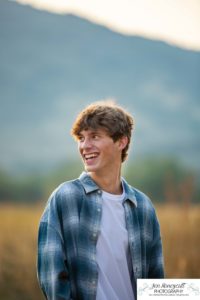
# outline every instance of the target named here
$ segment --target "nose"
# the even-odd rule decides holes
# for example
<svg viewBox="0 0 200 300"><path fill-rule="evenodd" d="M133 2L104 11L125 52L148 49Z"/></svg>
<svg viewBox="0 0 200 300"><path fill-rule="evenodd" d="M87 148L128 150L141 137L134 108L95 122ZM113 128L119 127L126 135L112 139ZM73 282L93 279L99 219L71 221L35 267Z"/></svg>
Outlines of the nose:
<svg viewBox="0 0 200 300"><path fill-rule="evenodd" d="M79 147L79 148L84 150L87 149L91 148L92 146L91 139L87 138L84 139L84 140L80 142Z"/></svg>

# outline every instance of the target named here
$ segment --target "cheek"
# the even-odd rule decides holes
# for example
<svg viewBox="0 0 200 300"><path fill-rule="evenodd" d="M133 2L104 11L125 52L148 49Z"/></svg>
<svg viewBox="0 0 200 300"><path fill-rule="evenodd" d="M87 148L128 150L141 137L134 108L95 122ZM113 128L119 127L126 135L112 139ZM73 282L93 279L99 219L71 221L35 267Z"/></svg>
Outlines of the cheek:
<svg viewBox="0 0 200 300"><path fill-rule="evenodd" d="M114 158L116 150L114 149L112 149L114 148L110 146L112 145L107 145L106 149L105 147L104 155L110 158L111 160L113 156Z"/></svg>
<svg viewBox="0 0 200 300"><path fill-rule="evenodd" d="M78 146L78 152L81 153L81 147L79 143Z"/></svg>

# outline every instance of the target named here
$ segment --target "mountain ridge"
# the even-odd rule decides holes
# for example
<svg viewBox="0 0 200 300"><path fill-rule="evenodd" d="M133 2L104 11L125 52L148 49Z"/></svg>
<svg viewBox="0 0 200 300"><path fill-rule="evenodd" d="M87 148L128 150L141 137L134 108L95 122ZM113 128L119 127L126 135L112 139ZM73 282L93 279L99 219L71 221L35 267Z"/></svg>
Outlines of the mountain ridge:
<svg viewBox="0 0 200 300"><path fill-rule="evenodd" d="M134 141L134 151L131 151L131 158L148 155L172 155L179 156L185 162L194 167L198 165L200 144L198 134L200 128L199 87L199 80L200 52L183 49L173 46L161 41L154 41L140 37L122 35L104 27L73 15L55 15L48 12L36 10L29 6L23 6L15 2L4 1L0 2L0 39L1 43L0 56L0 86L1 92L0 133L2 144L0 148L1 152L0 165L7 169L13 169L31 165L40 169L51 164L55 164L62 159L76 157L74 153L76 147L69 135L70 127L76 115L84 106L93 101L109 97L117 98L118 102L132 113L136 120L136 125Z"/></svg>

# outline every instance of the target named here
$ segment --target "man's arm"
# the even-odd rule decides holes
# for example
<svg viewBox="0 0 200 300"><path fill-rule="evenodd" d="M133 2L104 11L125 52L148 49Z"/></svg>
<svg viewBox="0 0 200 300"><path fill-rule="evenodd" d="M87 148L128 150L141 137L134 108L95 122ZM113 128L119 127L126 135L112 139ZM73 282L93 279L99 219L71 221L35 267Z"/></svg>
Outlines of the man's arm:
<svg viewBox="0 0 200 300"><path fill-rule="evenodd" d="M153 218L153 238L152 243L150 248L149 259L149 269L148 278L164 278L164 268L163 257L162 244L160 232L160 226L154 209Z"/></svg>
<svg viewBox="0 0 200 300"><path fill-rule="evenodd" d="M50 199L46 209L43 215L39 226L38 241L38 253L37 268L37 272L39 283L44 294L47 300L72 300L71 295L70 283L66 257L64 249L64 244L63 239L60 228L60 222L57 211L57 204L55 200L55 193Z"/></svg>

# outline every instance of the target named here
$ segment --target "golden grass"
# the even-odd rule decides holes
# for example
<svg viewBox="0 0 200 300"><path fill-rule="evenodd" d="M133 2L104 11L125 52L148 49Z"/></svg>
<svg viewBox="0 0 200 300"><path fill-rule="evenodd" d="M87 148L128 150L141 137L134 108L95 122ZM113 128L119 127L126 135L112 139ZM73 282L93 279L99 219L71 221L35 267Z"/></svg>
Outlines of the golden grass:
<svg viewBox="0 0 200 300"><path fill-rule="evenodd" d="M41 213L41 207L23 206L10 206L0 205L0 227L1 231L0 238L0 299L13 300L36 300L44 299L38 286L36 275L36 258L37 236L37 232L38 224Z"/></svg>
<svg viewBox="0 0 200 300"><path fill-rule="evenodd" d="M200 207L198 206L185 207L167 206L162 206L157 209L158 216L160 221L163 243L166 277L171 278L200 278Z"/></svg>
<svg viewBox="0 0 200 300"><path fill-rule="evenodd" d="M22 206L0 205L0 226L1 230L0 239L0 299L13 300L36 300L44 299L38 285L36 275L36 259L38 223L43 209L41 206ZM165 262L166 277L171 278L200 278L200 257L199 253L200 245L200 207L193 207L185 209L180 207L160 206L157 210L161 226L162 233Z"/></svg>

